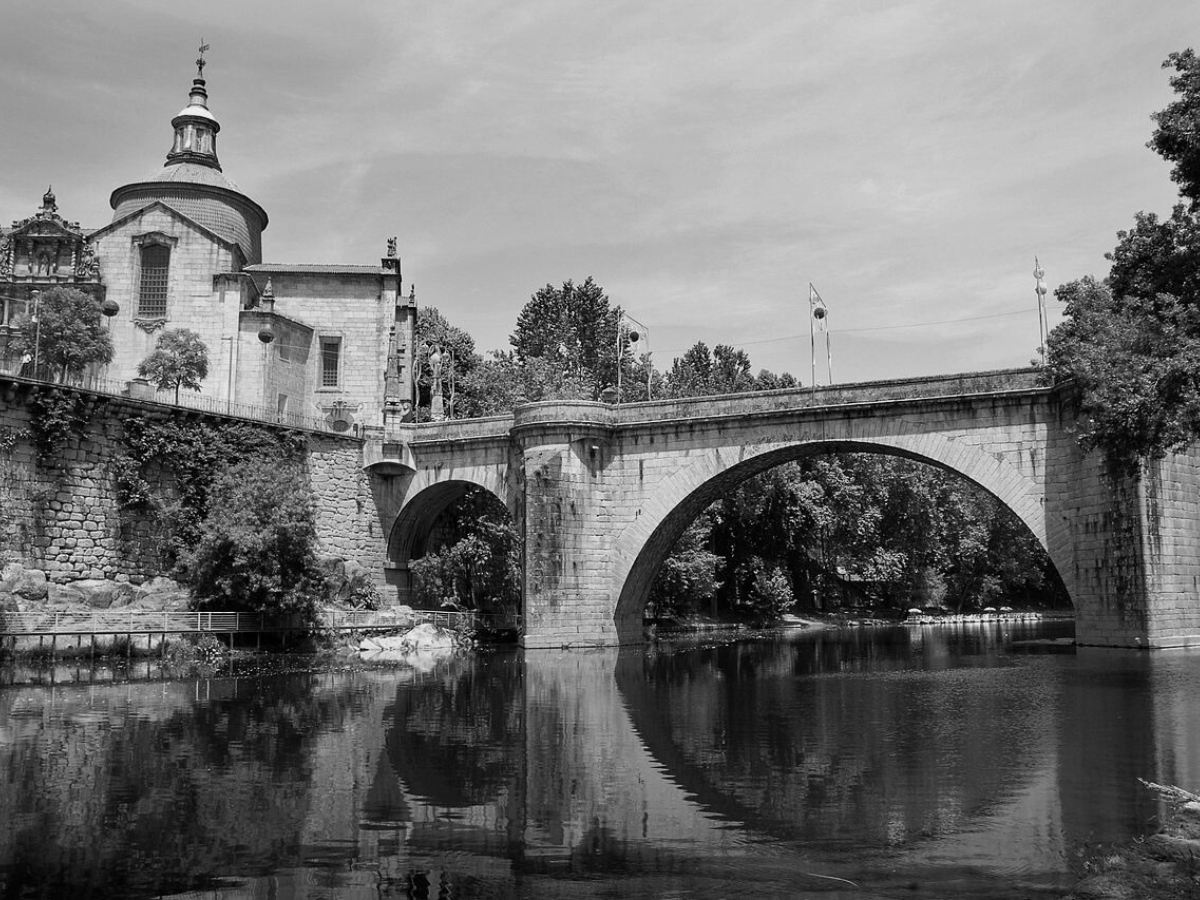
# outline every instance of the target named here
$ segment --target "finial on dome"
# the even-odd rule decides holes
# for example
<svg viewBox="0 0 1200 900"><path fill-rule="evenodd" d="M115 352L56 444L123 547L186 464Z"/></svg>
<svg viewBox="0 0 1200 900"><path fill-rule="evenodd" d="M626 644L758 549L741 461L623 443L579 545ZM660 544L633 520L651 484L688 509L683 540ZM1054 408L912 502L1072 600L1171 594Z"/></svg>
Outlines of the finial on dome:
<svg viewBox="0 0 1200 900"><path fill-rule="evenodd" d="M204 42L204 38L201 38L201 44L199 48L199 56L196 62L198 69L197 79L203 79L203 69L206 64L204 57L204 53L210 49L210 45Z"/></svg>
<svg viewBox="0 0 1200 900"><path fill-rule="evenodd" d="M55 212L57 209L56 198L52 190L52 184L47 190L43 197L43 212Z"/></svg>
<svg viewBox="0 0 1200 900"><path fill-rule="evenodd" d="M198 73L190 89L188 105L171 121L176 135L171 149L167 156L167 164L193 163L221 170L216 151L216 136L220 129L219 124L207 107L208 96L203 71L205 64L204 54L210 48L202 39L197 60Z"/></svg>

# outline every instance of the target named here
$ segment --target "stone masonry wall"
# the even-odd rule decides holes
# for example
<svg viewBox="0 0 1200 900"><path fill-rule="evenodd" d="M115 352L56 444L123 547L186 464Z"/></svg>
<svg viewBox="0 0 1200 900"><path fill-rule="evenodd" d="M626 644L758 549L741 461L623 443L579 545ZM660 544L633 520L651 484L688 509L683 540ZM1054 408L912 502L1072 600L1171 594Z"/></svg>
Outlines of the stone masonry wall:
<svg viewBox="0 0 1200 900"><path fill-rule="evenodd" d="M45 571L52 582L65 583L88 578L140 583L163 572L157 528L144 513L119 509L110 464L123 451L122 420L139 407L134 402L81 393L85 420L49 463L39 460L30 429L31 417L28 405L32 392L63 389L9 382L0 385L0 538L0 555ZM317 500L317 524L322 553L358 562L371 571L374 580L382 586L386 544L383 528L379 525L367 476L362 467L362 444L358 440L310 434L308 471Z"/></svg>
<svg viewBox="0 0 1200 900"><path fill-rule="evenodd" d="M362 442L314 434L309 440L308 470L311 484L317 499L317 527L323 554L356 561L371 572L372 579L382 592L386 590L384 567L387 556L387 534L379 521L368 476L362 467Z"/></svg>
<svg viewBox="0 0 1200 900"><path fill-rule="evenodd" d="M309 356L309 382L313 387L312 395L300 398L305 404L314 403L320 406L341 402L348 404L357 423L382 422L383 390L381 375L387 364L388 335L386 330L393 318L380 312L383 301L378 273L366 276L303 274L275 272L271 274L277 311L311 326L314 332L312 350ZM338 385L325 388L321 378L321 342L323 338L340 340ZM305 414L320 414L315 409L296 409Z"/></svg>
<svg viewBox="0 0 1200 900"><path fill-rule="evenodd" d="M1200 450L1194 447L1150 465L1142 480L1139 500L1141 519L1145 524L1143 551L1147 569L1148 590L1153 604L1154 616L1149 625L1148 644L1153 647L1190 646L1200 644Z"/></svg>
<svg viewBox="0 0 1200 900"><path fill-rule="evenodd" d="M62 583L84 579L102 579L138 583L159 573L157 545L151 524L142 517L117 509L108 463L118 448L120 427L103 403L93 406L86 426L67 441L50 466L39 462L30 431L30 415L24 400L9 390L0 409L0 553L46 572L51 581Z"/></svg>
<svg viewBox="0 0 1200 900"><path fill-rule="evenodd" d="M530 436L525 443L525 526L524 645L529 648L618 643L613 612L615 598L611 594L612 572L610 503L598 458L592 456L590 443L550 443L548 435Z"/></svg>

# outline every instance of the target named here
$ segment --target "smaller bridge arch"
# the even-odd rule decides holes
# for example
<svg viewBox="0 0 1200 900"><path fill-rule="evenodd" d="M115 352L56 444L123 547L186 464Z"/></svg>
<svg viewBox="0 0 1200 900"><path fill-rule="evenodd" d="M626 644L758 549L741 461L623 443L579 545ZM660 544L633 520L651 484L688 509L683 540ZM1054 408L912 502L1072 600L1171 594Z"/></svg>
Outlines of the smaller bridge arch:
<svg viewBox="0 0 1200 900"><path fill-rule="evenodd" d="M404 479L394 503L395 512L387 526L387 550L390 579L397 588L401 602L412 602L412 590L409 563L430 551L429 542L438 519L451 505L470 493L480 491L505 509L515 522L520 514L520 498L512 486L507 469L494 466L478 466L460 467L431 466L415 471Z"/></svg>

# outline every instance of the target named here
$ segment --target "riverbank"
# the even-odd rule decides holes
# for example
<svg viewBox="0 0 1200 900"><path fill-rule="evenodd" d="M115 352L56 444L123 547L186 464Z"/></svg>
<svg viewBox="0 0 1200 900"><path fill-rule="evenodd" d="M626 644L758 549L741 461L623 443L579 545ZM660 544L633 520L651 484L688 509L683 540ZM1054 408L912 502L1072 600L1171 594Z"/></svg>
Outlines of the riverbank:
<svg viewBox="0 0 1200 900"><path fill-rule="evenodd" d="M1085 874L1066 900L1190 900L1200 895L1200 795L1173 786L1159 785L1142 781L1143 785L1160 796L1169 811L1162 831L1118 848L1110 848L1083 863Z"/></svg>

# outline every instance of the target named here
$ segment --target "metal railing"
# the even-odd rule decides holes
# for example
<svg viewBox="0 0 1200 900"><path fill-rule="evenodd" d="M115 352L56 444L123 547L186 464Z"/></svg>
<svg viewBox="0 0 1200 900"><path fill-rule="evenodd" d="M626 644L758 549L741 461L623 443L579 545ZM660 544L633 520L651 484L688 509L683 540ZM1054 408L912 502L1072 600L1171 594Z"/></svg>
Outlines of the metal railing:
<svg viewBox="0 0 1200 900"><path fill-rule="evenodd" d="M0 636L134 634L161 634L298 632L318 628L343 631L392 630L428 623L444 628L455 629L468 627L498 629L519 627L519 616L435 610L405 610L397 615L385 611L339 611L320 614L315 626L298 616L282 616L241 612L163 612L123 609L87 611L0 612Z"/></svg>

